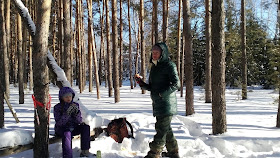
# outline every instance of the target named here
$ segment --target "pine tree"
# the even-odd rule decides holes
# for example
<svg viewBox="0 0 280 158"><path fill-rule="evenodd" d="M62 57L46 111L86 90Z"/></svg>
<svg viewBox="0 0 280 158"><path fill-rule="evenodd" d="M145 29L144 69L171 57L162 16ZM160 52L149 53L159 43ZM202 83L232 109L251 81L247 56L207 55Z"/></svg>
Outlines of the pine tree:
<svg viewBox="0 0 280 158"><path fill-rule="evenodd" d="M17 46L18 62L18 74L19 80L18 78L19 82L19 104L24 104L24 77L23 79L24 75L23 55L22 46L22 25L21 18L18 12L17 17L17 28L18 42Z"/></svg>
<svg viewBox="0 0 280 158"><path fill-rule="evenodd" d="M112 78L112 65L111 54L110 41L111 43L110 38L110 29L109 12L109 5L108 1L110 0L105 0L106 12L106 31L107 47L107 70L108 76L107 80L108 78L108 83L109 97L112 97L112 92L113 88L112 81L113 83Z"/></svg>
<svg viewBox="0 0 280 158"><path fill-rule="evenodd" d="M223 0L212 0L212 24L211 28L212 36L212 53L213 51L212 58L212 113L212 127L213 133L214 135L219 134L225 133L227 131L226 120L226 112L225 89L225 49L224 42L225 38L224 31L224 5Z"/></svg>
<svg viewBox="0 0 280 158"><path fill-rule="evenodd" d="M36 26L36 34L34 38L34 47L33 60L34 70L37 73L34 73L34 95L37 101L42 103L46 106L49 101L49 84L48 86L49 80L48 75L46 75L48 71L47 64L48 40L49 30L50 16L51 4L51 0L43 0L37 2L38 11L36 17L37 17ZM34 148L33 152L35 158L45 158L49 157L48 145L49 141L49 114L48 110L44 107L37 106L37 113L35 113L35 129ZM38 119L36 118L36 114L38 115ZM40 124L37 123L40 122Z"/></svg>
<svg viewBox="0 0 280 158"><path fill-rule="evenodd" d="M212 55L211 48L211 19L210 4L210 0L206 0L205 3L205 22L206 26L205 30L206 42L206 53L205 70L205 102L207 103L211 103L212 101L212 96L211 79L211 59Z"/></svg>
<svg viewBox="0 0 280 158"><path fill-rule="evenodd" d="M193 57L192 38L191 28L190 19L190 5L189 0L185 0L184 2L183 0L183 15L184 23L183 25L184 29L185 45L185 76L186 82L185 80L186 86L186 116L194 114L194 110L193 101L194 97L193 90Z"/></svg>
<svg viewBox="0 0 280 158"><path fill-rule="evenodd" d="M241 0L241 40L242 58L242 90L242 98L243 100L247 99L247 62L246 45L246 22L245 5L245 0Z"/></svg>
<svg viewBox="0 0 280 158"><path fill-rule="evenodd" d="M141 76L142 76L144 81L146 80L146 76L145 71L146 73L145 63L146 65L145 60L146 60L145 53L145 48L144 33L144 0L140 0L140 28L141 40L140 44L141 46ZM142 94L144 94L147 92L144 90L142 90Z"/></svg>
<svg viewBox="0 0 280 158"><path fill-rule="evenodd" d="M120 100L119 81L119 63L117 50L118 46L117 35L117 0L112 0L112 46L113 60L114 68L113 66L114 78L114 91L115 103L118 103Z"/></svg>

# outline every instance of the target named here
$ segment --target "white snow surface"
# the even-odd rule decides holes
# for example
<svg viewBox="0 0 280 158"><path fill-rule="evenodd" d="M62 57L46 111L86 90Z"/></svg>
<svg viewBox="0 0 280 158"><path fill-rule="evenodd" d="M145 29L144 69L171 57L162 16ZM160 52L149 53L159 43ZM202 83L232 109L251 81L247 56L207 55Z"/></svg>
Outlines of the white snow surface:
<svg viewBox="0 0 280 158"><path fill-rule="evenodd" d="M278 92L271 90L265 90L258 88L253 88L248 91L248 100L240 100L241 89L226 89L227 113L227 132L220 135L212 135L212 119L211 104L204 102L204 90L200 87L194 87L194 102L195 114L190 116L185 116L185 99L180 97L180 92L177 92L178 106L178 115L174 115L171 125L174 133L179 145L179 153L181 158L232 158L247 157L251 158L276 157L280 157L280 129L276 128L276 118L278 107L274 102L278 96ZM126 137L122 143L117 143L111 138L102 133L95 141L91 141L91 146L90 153L96 153L99 149L102 154L102 158L129 158L145 156L149 149L148 145L153 139L155 132L155 119L152 114L152 103L148 92L143 95L138 87L131 90L126 81L124 86L120 88L121 95L121 103L114 104L114 98L108 98L108 91L105 87L101 87L101 99L96 99L96 91L90 93L87 88L82 94L78 94L80 99L89 113L92 113L101 118L99 125L105 125L111 120L115 118L124 117L131 123L135 132L135 139L127 139ZM25 91L25 104L18 105L18 89L11 86L11 96L10 100L21 122L16 124L14 119L7 106L5 106L5 128L0 130L0 147L11 146L22 144L27 144L33 141L34 129L34 111L33 102L31 96L34 93L30 91ZM58 88L50 85L50 93L52 97L52 107L51 116L50 133L53 134L54 130L53 106L58 102ZM49 146L50 157L62 157L62 152L61 142ZM80 149L80 140L73 140L73 151L74 157L79 157ZM8 157L33 157L33 150L28 150ZM72 88L77 91L78 87Z"/></svg>

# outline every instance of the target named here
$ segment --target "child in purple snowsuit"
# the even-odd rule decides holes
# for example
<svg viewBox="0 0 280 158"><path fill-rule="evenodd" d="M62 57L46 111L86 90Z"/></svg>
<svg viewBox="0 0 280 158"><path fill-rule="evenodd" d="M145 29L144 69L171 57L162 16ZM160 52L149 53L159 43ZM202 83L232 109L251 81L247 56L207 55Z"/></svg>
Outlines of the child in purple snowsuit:
<svg viewBox="0 0 280 158"><path fill-rule="evenodd" d="M89 156L90 140L90 127L82 122L81 112L79 108L79 104L75 102L73 102L73 99L75 95L74 91L70 88L68 87L64 87L60 89L59 93L59 97L60 103L56 104L54 107L54 117L56 122L55 127L55 132L58 136L62 137L63 158L72 158L72 137L76 135L81 134L81 149L82 151L80 156L82 157L86 156L87 157Z"/></svg>

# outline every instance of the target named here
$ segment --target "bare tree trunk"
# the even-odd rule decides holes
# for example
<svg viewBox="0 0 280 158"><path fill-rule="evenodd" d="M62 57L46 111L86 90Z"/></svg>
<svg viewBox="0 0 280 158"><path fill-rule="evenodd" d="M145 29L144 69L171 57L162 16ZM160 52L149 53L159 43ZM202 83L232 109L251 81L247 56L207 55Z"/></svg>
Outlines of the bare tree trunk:
<svg viewBox="0 0 280 158"><path fill-rule="evenodd" d="M53 35L52 42L52 49L53 55L54 57L58 56L55 54L57 54L56 49L56 31L57 19L58 15L57 17L58 12L57 9L58 11L57 6L57 0L55 0L54 3L54 11L53 15L54 13L53 20L53 24L52 29L53 27L52 34Z"/></svg>
<svg viewBox="0 0 280 158"><path fill-rule="evenodd" d="M73 46L74 44L75 34L73 30L72 29L72 2L71 0L69 6L70 4L70 32L71 36L70 43L70 67L71 65L70 69L71 73L71 78L69 78L69 80L72 87L73 84L73 77L74 79L73 74L74 76L73 68L74 52L74 46Z"/></svg>
<svg viewBox="0 0 280 158"><path fill-rule="evenodd" d="M9 70L10 72L9 67L9 53L10 53L12 49L11 48L10 39L11 35L10 22L10 11L11 13L10 6L10 0L5 1L6 3L6 17L5 21L6 31L6 39L7 43L6 41L7 47L7 55L5 55L5 50L4 53L4 63L5 79L5 88L6 86L5 90L6 94L8 97L9 99L10 95L10 90L9 85L10 87Z"/></svg>
<svg viewBox="0 0 280 158"><path fill-rule="evenodd" d="M30 41L29 48L29 90L31 91L33 88L33 73L32 58L32 54L33 50L32 45L32 38L30 34L29 36L29 43Z"/></svg>
<svg viewBox="0 0 280 158"><path fill-rule="evenodd" d="M23 65L22 42L22 25L21 18L18 12L17 17L17 23L18 39L17 49L18 59L18 72L19 88L19 104L24 104L24 80L23 76L24 72Z"/></svg>
<svg viewBox="0 0 280 158"><path fill-rule="evenodd" d="M212 74L212 118L213 116L212 123L213 135L220 134L221 134L227 131L226 120L226 112L225 89L225 48L224 39L225 41L224 32L224 22L225 18L224 13L224 4L223 0L212 0L212 44L213 42L212 49Z"/></svg>
<svg viewBox="0 0 280 158"><path fill-rule="evenodd" d="M114 72L114 89L115 103L118 103L120 100L119 83L119 65L118 54L117 47L118 49L117 28L117 0L112 0L112 44L113 60L114 68L113 66Z"/></svg>
<svg viewBox="0 0 280 158"><path fill-rule="evenodd" d="M182 43L182 51L181 62L182 60L181 65L181 71L180 69L181 73L180 76L181 83L181 87L180 91L181 93L181 97L183 97L184 80L185 72L185 36L183 32Z"/></svg>
<svg viewBox="0 0 280 158"><path fill-rule="evenodd" d="M27 67L26 65L27 61L26 63L27 53L27 30L24 24L22 27L23 34L22 32L23 37L22 46L23 46L22 50L23 50L22 54L23 60L23 77L24 85L24 89L27 89L27 81L28 83L27 72L26 67ZM27 0L24 0L24 3L26 7L27 5Z"/></svg>
<svg viewBox="0 0 280 158"><path fill-rule="evenodd" d="M169 1L168 3L169 0L162 0L163 10L163 23L162 27L163 31L163 42L167 43L168 35L168 13L169 7L168 9L169 5Z"/></svg>
<svg viewBox="0 0 280 158"><path fill-rule="evenodd" d="M99 82L99 78L97 66L97 59L95 43L95 39L93 35L93 30L92 23L93 25L92 14L92 1L88 0L87 2L88 8L88 15L89 13L88 21L88 25L89 35L88 33L89 41L88 45L89 55L89 71L90 77L88 78L91 78L92 81L92 57L93 57L94 63L94 67L95 77L97 93L97 99L100 99L99 86L100 86Z"/></svg>
<svg viewBox="0 0 280 158"><path fill-rule="evenodd" d="M5 25L4 8L4 1L2 0L0 2L0 27L1 25L0 34L0 52L4 52L4 53L0 53L0 89L0 128L3 128L4 126L4 100L5 84L5 70L3 69L5 62L4 55L6 50L6 54L7 53L6 34Z"/></svg>
<svg viewBox="0 0 280 158"><path fill-rule="evenodd" d="M37 2L38 9L37 11L36 34L34 38L34 47L33 60L34 70L37 73L34 73L34 95L37 101L43 103L43 105L47 105L49 101L49 84L48 86L49 79L47 73L48 73L47 60L48 44L49 26L50 20L51 0L43 0ZM35 158L45 158L49 157L48 145L49 141L49 111L44 107L37 106L38 121L36 117L36 111L35 114L35 129L34 148L33 153ZM40 124L37 123L40 121Z"/></svg>
<svg viewBox="0 0 280 158"><path fill-rule="evenodd" d="M278 102L279 102L278 106L278 110L277 117L276 127L280 128L280 85L278 85L279 95ZM278 5L277 9L278 7L277 12L277 20L280 21L280 0L278 0ZM278 26L279 28L277 29L280 29L280 27L279 23ZM278 67L278 69L280 75L280 70Z"/></svg>
<svg viewBox="0 0 280 158"><path fill-rule="evenodd" d="M182 0L179 0L179 4L178 17L178 25L177 40L177 71L179 76L181 75L180 70L181 72L180 58L181 60L181 10ZM181 87L183 86L181 83ZM180 79L181 81L181 78Z"/></svg>
<svg viewBox="0 0 280 158"><path fill-rule="evenodd" d="M58 55L57 57L58 65L62 67L64 70L64 60L63 56L64 58L63 51L63 0L58 0L58 7L59 5L58 13L59 11L58 16L58 50L57 55Z"/></svg>
<svg viewBox="0 0 280 158"><path fill-rule="evenodd" d="M207 103L211 103L212 101L212 96L211 79L211 60L212 56L211 47L211 22L210 24L211 19L210 4L210 0L206 0L205 3L205 8L206 12L205 15L206 31L205 29L206 35L206 53L205 70L205 102Z"/></svg>
<svg viewBox="0 0 280 158"><path fill-rule="evenodd" d="M190 5L189 0L185 0L184 2L183 0L183 11L184 25L185 43L185 76L186 82L185 80L186 86L186 99L185 97L186 103L186 116L194 114L194 110L193 101L194 97L193 90L193 59L192 40L191 28L190 19Z"/></svg>
<svg viewBox="0 0 280 158"><path fill-rule="evenodd" d="M33 71L32 58L33 48L32 37L30 33L29 36L29 90L32 91L33 89ZM29 10L31 14L31 15L34 19L34 14L32 13L34 13L32 8L34 8L34 0L30 0L29 3Z"/></svg>
<svg viewBox="0 0 280 158"><path fill-rule="evenodd" d="M107 45L107 65L108 71L107 69L108 75L108 85L109 93L109 97L112 97L112 92L113 88L112 83L113 82L112 79L112 66L110 44L110 34L109 27L110 29L109 13L109 7L108 0L105 0L106 4L106 29Z"/></svg>
<svg viewBox="0 0 280 158"><path fill-rule="evenodd" d="M104 70L105 64L103 67L103 63L106 63L102 61L105 61L104 54L104 33L103 35L104 27L104 13L105 9L104 0L102 0L102 13L101 10L101 6L99 1L98 1L100 17L100 44L99 65L99 72L98 70L99 77L100 86L102 82L103 71L106 71L107 70ZM106 72L105 73L104 77L106 74ZM106 83L106 80L105 81Z"/></svg>
<svg viewBox="0 0 280 158"><path fill-rule="evenodd" d="M130 85L132 90L134 88L133 83L133 81L132 72L133 74L132 69L132 40L131 27L130 12L130 0L127 1L128 5L127 3L128 17L129 33L129 69Z"/></svg>
<svg viewBox="0 0 280 158"><path fill-rule="evenodd" d="M123 36L123 26L122 11L122 0L120 0L120 38L119 36L120 41L119 52L120 52L119 61L119 83L120 87L122 87L123 73L123 57L122 53L123 49L123 40L122 42L123 38L122 40Z"/></svg>
<svg viewBox="0 0 280 158"><path fill-rule="evenodd" d="M146 70L145 65L146 67L145 62L146 58L145 57L145 48L144 33L144 0L140 0L140 24L141 40L141 76L143 77L143 81L147 80L146 79ZM144 90L142 90L142 94L144 94L147 92Z"/></svg>
<svg viewBox="0 0 280 158"><path fill-rule="evenodd" d="M93 80L93 71L92 67L93 63L92 58L93 57L92 53L93 49L92 51L93 45L92 34L91 30L92 31L91 25L92 21L92 2L91 0L87 0L88 14L88 63L89 69L88 67L89 73L88 72L89 76L89 92L92 92Z"/></svg>
<svg viewBox="0 0 280 158"><path fill-rule="evenodd" d="M71 14L70 5L69 5L71 0L63 0L63 14L64 18L63 22L64 36L63 40L64 46L64 51L63 56L64 60L64 69L66 77L71 81L72 74L71 67L71 36L72 38L71 31L71 22L70 24Z"/></svg>
<svg viewBox="0 0 280 158"><path fill-rule="evenodd" d="M241 0L241 40L242 58L242 98L243 100L247 99L247 63L246 46L246 23L245 6L245 0Z"/></svg>
<svg viewBox="0 0 280 158"><path fill-rule="evenodd" d="M152 39L153 39L152 41L152 45L156 44L157 42L158 44L158 19L157 15L158 7L158 0L153 0L153 16L152 18L153 20L152 19L153 23L152 31L153 29L152 34L153 34ZM141 11L140 12L141 14Z"/></svg>
<svg viewBox="0 0 280 158"><path fill-rule="evenodd" d="M18 56L17 51L18 45L17 47L18 43L18 33L17 29L18 31L17 25L14 25L14 35L15 39L14 42L15 40L14 45L14 50L13 52L14 56L13 60L14 66L13 68L14 72L14 85L16 88L16 84L18 81ZM17 23L17 19L16 17L14 18L15 20L15 24ZM18 15L14 15L16 16Z"/></svg>
<svg viewBox="0 0 280 158"><path fill-rule="evenodd" d="M135 74L136 74L140 73L138 72L139 66L139 59L140 45L141 38L140 31L140 24L139 26L140 22L140 18L141 17L137 18L138 24L137 37L135 32L136 39L138 39L137 42L137 48L135 58ZM134 87L136 87L136 82L134 82Z"/></svg>

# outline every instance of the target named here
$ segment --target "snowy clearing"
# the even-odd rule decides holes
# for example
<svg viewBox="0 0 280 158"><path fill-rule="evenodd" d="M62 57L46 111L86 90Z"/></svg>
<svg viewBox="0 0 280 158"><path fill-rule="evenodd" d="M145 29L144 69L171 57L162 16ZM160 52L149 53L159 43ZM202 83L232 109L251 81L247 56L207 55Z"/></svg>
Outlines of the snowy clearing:
<svg viewBox="0 0 280 158"><path fill-rule="evenodd" d="M204 90L200 87L195 87L194 91L195 99L194 105L196 114L188 117L184 116L185 112L185 99L180 97L179 92L177 93L178 105L178 115L174 116L172 122L172 128L179 144L179 153L182 158L192 157L203 158L213 157L217 158L224 157L280 157L280 129L275 128L276 122L276 116L278 107L273 101L278 97L278 93L273 90L263 90L259 88L251 89L248 93L248 100L240 100L240 89L226 89L227 111L227 133L220 135L211 135L212 131L212 125L211 104L204 103ZM115 118L124 117L131 123L135 131L135 139L124 139L123 143L119 144L115 142L112 138L108 137L103 133L96 140L91 142L91 147L90 152L94 153L98 150L101 150L102 158L127 158L131 157L145 156L149 149L148 143L151 142L155 133L154 127L155 119L152 115L152 111L151 100L148 91L144 96L138 87L132 90L128 86L124 86L120 89L121 97L121 102L117 104L114 103L114 98L109 98L107 90L104 86L101 89L101 100L96 100L96 92L89 93L87 88L80 96L80 99L87 109L106 120L111 120ZM20 123L16 124L14 119L7 106L5 106L5 128L0 130L0 147L20 145L27 144L33 141L32 136L34 132L34 113L33 104L30 91L25 91L25 104L21 105L18 104L18 89L11 86L11 96L10 101L17 113ZM61 143L56 143L49 146L50 157L62 157ZM52 111L54 106L58 101L58 88L50 85L50 92L52 99ZM78 157L80 152L80 140L73 140L73 145L74 157ZM33 157L33 151L29 150L7 157ZM53 114L51 111L51 118L50 133L54 134L54 121ZM78 92L78 87L73 88Z"/></svg>

